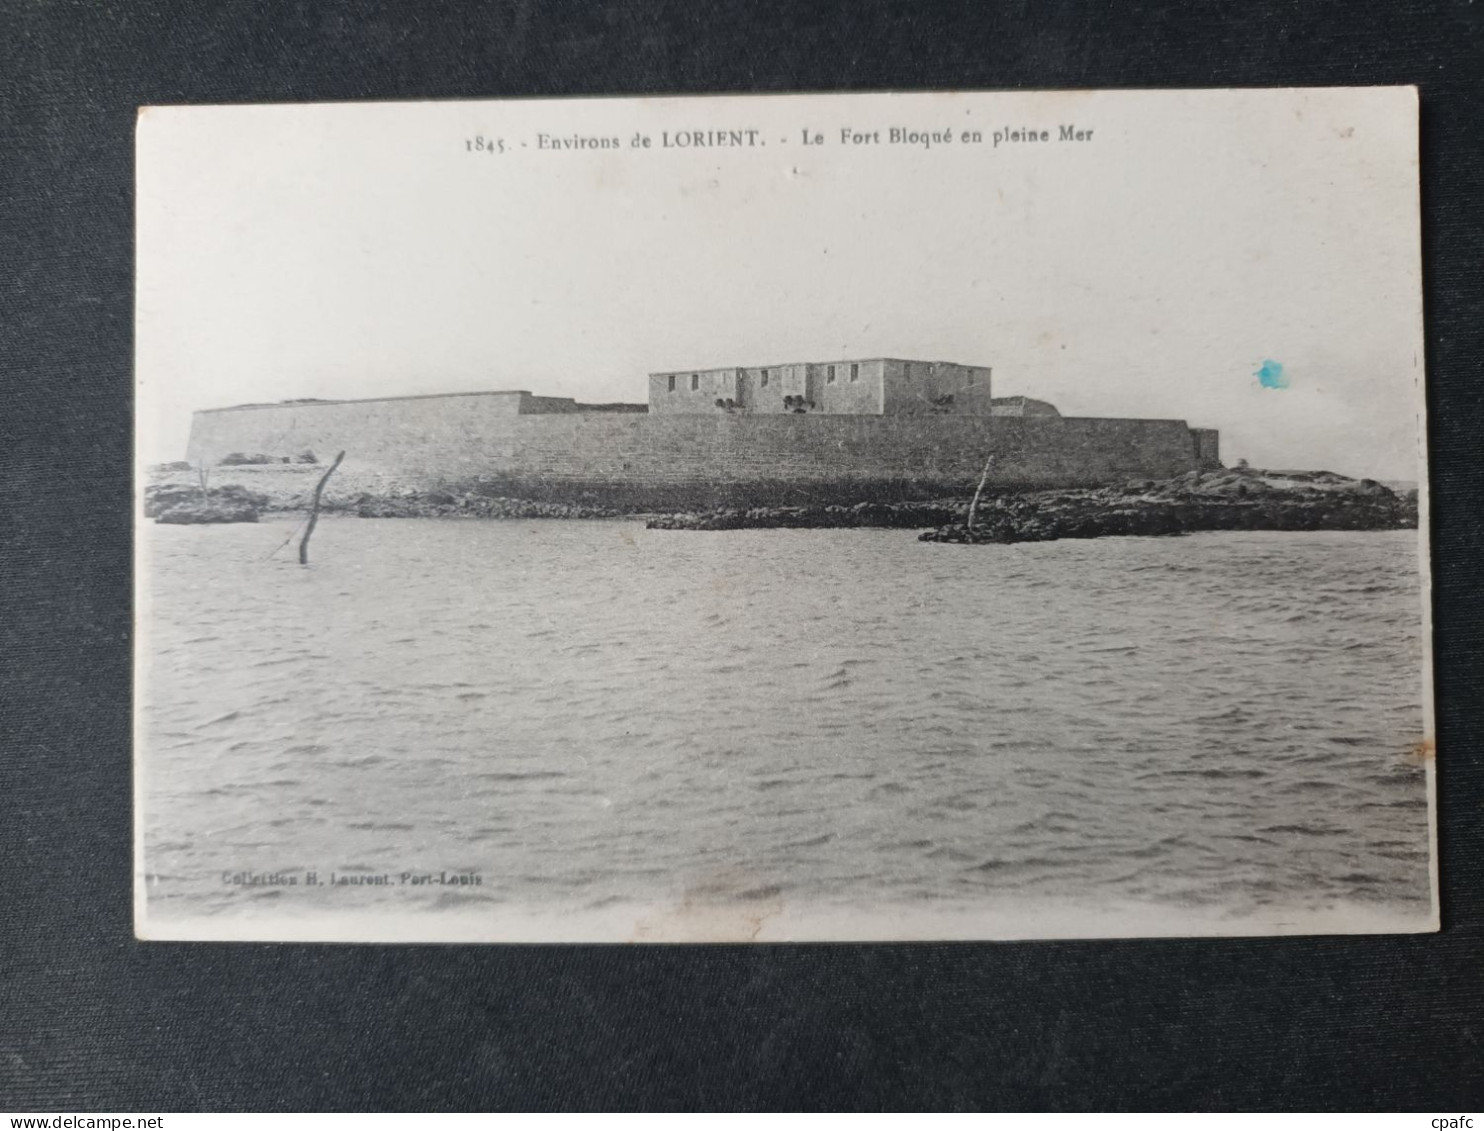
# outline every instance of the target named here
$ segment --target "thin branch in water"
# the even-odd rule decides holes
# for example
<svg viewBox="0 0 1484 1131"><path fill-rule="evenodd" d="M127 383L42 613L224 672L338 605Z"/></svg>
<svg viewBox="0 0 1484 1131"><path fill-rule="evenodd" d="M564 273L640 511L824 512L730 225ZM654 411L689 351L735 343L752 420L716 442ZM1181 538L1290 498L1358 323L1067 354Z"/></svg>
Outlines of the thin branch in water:
<svg viewBox="0 0 1484 1131"><path fill-rule="evenodd" d="M970 506L967 518L966 529L971 535L974 529L978 506L994 460L994 455L990 454L986 461L975 493Z"/></svg>
<svg viewBox="0 0 1484 1131"><path fill-rule="evenodd" d="M346 453L342 450L338 454L333 462L318 482L314 493L310 517L299 548L299 560L301 565L308 565L307 547L311 536L316 526L321 500L322 493L326 483L335 470L339 467Z"/></svg>

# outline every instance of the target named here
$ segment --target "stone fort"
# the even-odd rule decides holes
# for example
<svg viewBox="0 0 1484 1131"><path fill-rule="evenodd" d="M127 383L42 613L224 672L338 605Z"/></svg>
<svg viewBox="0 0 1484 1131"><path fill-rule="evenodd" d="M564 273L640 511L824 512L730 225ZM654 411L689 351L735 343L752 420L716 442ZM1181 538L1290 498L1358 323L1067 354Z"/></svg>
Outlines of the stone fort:
<svg viewBox="0 0 1484 1131"><path fill-rule="evenodd" d="M650 373L648 404L589 404L517 390L241 405L195 412L187 455L192 463L214 465L231 453L259 453L286 457L347 451L346 464L384 473L402 485L423 489L480 484L531 497L612 496L660 504L924 497L973 489L989 454L996 456L990 482L1002 487L1094 486L1140 478L1166 478L1219 464L1219 433L1174 420L1067 417L1043 400L992 396L991 368L946 362L875 358Z"/></svg>

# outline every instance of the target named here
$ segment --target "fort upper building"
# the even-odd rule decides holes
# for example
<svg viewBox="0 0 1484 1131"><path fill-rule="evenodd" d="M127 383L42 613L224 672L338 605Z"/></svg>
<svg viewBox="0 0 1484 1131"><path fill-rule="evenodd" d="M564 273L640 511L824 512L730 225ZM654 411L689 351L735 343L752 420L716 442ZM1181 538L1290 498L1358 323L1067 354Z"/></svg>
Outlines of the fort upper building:
<svg viewBox="0 0 1484 1131"><path fill-rule="evenodd" d="M300 400L198 411L193 417L188 459L211 466L234 452L294 459L309 451L322 459L344 449L347 469L359 467L399 484L423 488L479 484L513 494L618 498L668 506L680 501L918 497L973 490L988 455L995 455L992 480L1001 486L1087 486L1168 477L1219 464L1218 433L1177 420L1063 417L1052 404L1022 396L993 398L990 367L947 362L873 358L651 372L648 404L589 404L517 390L345 400Z"/></svg>
<svg viewBox="0 0 1484 1131"><path fill-rule="evenodd" d="M820 412L828 414L906 414L951 411L982 415L990 413L990 368L947 363L874 358L654 373L650 374L649 407L654 413L691 413L738 410L750 413Z"/></svg>
<svg viewBox="0 0 1484 1131"><path fill-rule="evenodd" d="M651 373L649 379L649 410L657 414L722 412L896 415L939 414L988 415L1059 415L1051 404L1023 397L995 399L991 396L991 368L950 362L879 358L800 362L750 367L732 367Z"/></svg>

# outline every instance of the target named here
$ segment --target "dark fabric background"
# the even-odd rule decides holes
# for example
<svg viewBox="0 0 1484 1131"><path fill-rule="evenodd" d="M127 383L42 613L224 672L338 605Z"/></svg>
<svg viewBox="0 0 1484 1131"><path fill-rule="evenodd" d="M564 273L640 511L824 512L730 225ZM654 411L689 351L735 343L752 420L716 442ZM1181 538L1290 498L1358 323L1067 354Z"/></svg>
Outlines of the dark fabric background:
<svg viewBox="0 0 1484 1131"><path fill-rule="evenodd" d="M1484 4L1403 2L1135 4L1035 0L1007 3L657 3L412 0L200 3L7 0L0 1L0 521L0 570L6 607L0 626L0 1108L67 1110L515 1108L1469 1108L1484 1104L1481 788L1481 362L1484 358L1480 41ZM141 945L131 938L129 717L132 142L135 106L148 103L872 89L1419 83L1421 89L1446 930L1427 937L967 945L592 948Z"/></svg>

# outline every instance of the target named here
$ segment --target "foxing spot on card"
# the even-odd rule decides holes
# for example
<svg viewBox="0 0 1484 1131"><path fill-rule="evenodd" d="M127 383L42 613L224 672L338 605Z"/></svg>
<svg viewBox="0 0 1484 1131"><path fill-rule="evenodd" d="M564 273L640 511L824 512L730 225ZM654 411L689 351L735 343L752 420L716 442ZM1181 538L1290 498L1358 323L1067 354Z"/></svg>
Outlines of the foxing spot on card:
<svg viewBox="0 0 1484 1131"><path fill-rule="evenodd" d="M563 941L939 939L1420 931L1437 928L1415 91L1366 89L875 95L153 108L138 119L136 905L139 935L156 939Z"/></svg>

